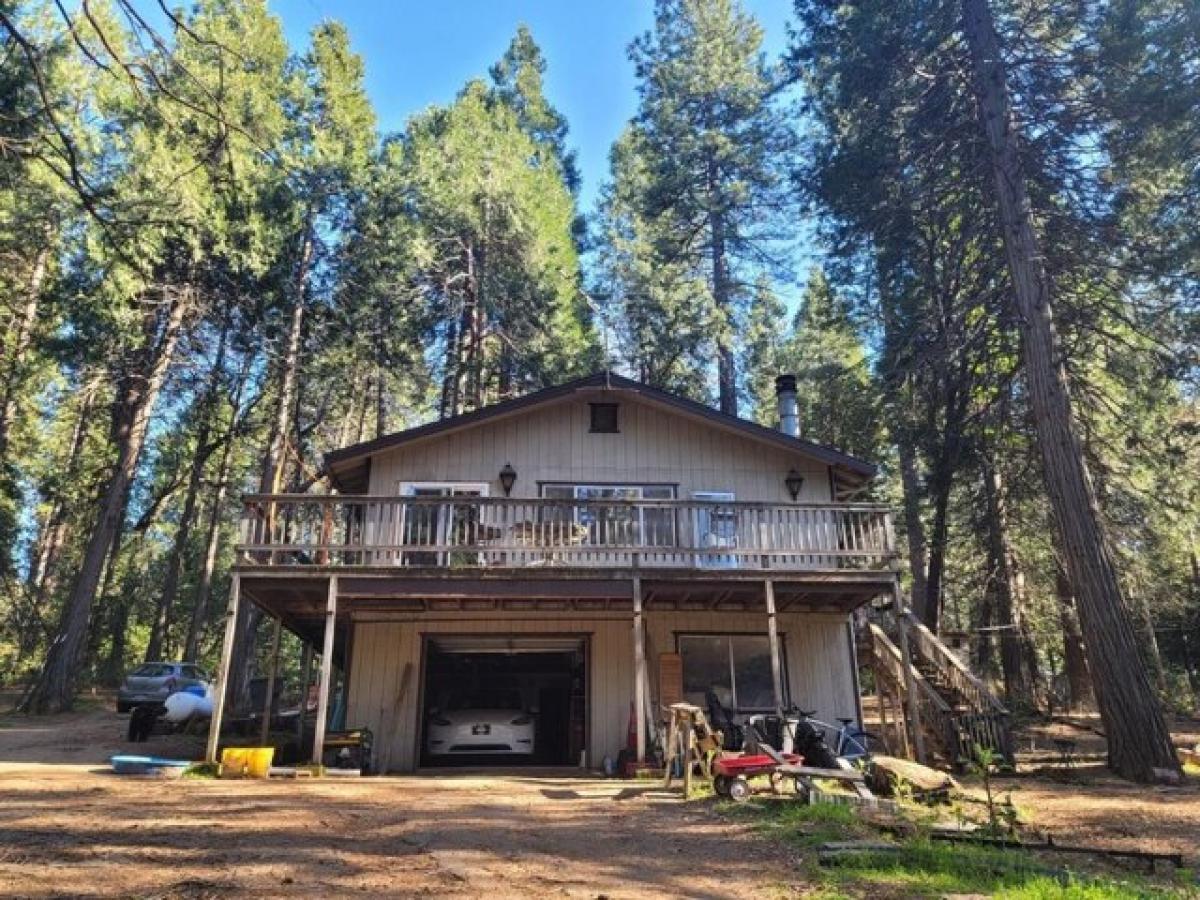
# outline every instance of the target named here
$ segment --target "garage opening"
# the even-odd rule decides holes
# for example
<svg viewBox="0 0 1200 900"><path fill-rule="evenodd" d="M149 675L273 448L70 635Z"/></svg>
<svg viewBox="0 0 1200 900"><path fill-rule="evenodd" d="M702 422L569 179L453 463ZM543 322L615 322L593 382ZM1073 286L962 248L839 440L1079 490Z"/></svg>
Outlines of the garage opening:
<svg viewBox="0 0 1200 900"><path fill-rule="evenodd" d="M489 635L485 636L444 635L427 637L426 642L420 759L422 766L577 766L586 745L587 637L578 636Z"/></svg>

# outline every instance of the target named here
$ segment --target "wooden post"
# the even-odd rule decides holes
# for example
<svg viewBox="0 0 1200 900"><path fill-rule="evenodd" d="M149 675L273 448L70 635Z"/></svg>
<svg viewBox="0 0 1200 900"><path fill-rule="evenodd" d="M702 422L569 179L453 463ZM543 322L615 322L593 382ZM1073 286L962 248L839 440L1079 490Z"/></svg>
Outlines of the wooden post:
<svg viewBox="0 0 1200 900"><path fill-rule="evenodd" d="M766 609L768 620L768 631L774 700L776 714L782 718L783 712L783 701L782 668L779 651L779 647L774 589L772 580L768 579L764 583Z"/></svg>
<svg viewBox="0 0 1200 900"><path fill-rule="evenodd" d="M896 730L900 737L903 758L910 758L913 752L909 737L908 719L899 697L894 691L888 694L888 700L893 712L893 717L896 721Z"/></svg>
<svg viewBox="0 0 1200 900"><path fill-rule="evenodd" d="M225 703L229 672L234 643L240 596L240 575L235 571L232 576L226 614L226 623L221 658L216 685L205 758L208 763L216 762L221 724Z"/></svg>
<svg viewBox="0 0 1200 900"><path fill-rule="evenodd" d="M266 746L269 735L274 692L277 678L282 623L281 618L276 617L274 621L268 677L265 694L260 737L260 746Z"/></svg>
<svg viewBox="0 0 1200 900"><path fill-rule="evenodd" d="M689 714L683 740L683 795L685 800L689 799L691 793L696 740L695 733L695 719Z"/></svg>
<svg viewBox="0 0 1200 900"><path fill-rule="evenodd" d="M301 667L302 675L300 703L296 729L297 735L297 760L303 743L304 729L304 724L307 713L307 703L311 678L311 669L313 657L313 646L307 642L303 642L303 649Z"/></svg>
<svg viewBox="0 0 1200 900"><path fill-rule="evenodd" d="M896 613L902 660L906 706L906 718L910 733L910 740L917 761L923 764L927 761L922 730L916 684L912 674L912 660L909 644L906 611L898 579L893 584L894 609Z"/></svg>
<svg viewBox="0 0 1200 900"><path fill-rule="evenodd" d="M636 751L637 762L644 762L646 754L646 704L645 700L647 685L641 581L640 575L634 575L632 582L634 662L634 696Z"/></svg>
<svg viewBox="0 0 1200 900"><path fill-rule="evenodd" d="M334 639L336 622L337 594L337 575L331 575L329 582L322 655L317 715L314 731L313 754L312 762L319 766L322 762L329 702L329 692L332 676Z"/></svg>

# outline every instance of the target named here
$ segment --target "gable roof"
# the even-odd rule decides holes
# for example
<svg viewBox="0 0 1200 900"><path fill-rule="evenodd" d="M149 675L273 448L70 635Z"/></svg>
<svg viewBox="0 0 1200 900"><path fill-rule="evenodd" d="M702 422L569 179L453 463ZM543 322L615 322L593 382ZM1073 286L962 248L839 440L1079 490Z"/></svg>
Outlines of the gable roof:
<svg viewBox="0 0 1200 900"><path fill-rule="evenodd" d="M831 466L848 481L861 483L870 479L878 472L875 465L831 447L785 433L720 411L691 399L656 388L611 372L602 371L460 415L397 432L327 453L324 458L326 471L340 488L349 492L365 488L368 460L375 454L428 438L449 433L490 421L511 416L579 393L599 390L630 394L653 404L664 406L688 416L702 419L718 427L735 432L752 439L814 458Z"/></svg>

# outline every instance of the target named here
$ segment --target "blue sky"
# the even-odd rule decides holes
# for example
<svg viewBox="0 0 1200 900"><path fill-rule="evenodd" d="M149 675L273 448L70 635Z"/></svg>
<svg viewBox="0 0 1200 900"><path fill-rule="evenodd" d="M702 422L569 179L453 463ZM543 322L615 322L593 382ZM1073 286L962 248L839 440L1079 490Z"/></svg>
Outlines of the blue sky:
<svg viewBox="0 0 1200 900"><path fill-rule="evenodd" d="M606 175L608 149L636 108L634 74L625 52L630 41L653 24L653 0L393 0L276 0L270 6L282 19L292 47L303 47L313 26L324 19L338 19L348 27L354 47L365 59L368 89L384 132L400 130L409 116L430 105L449 103L468 78L486 75L487 68L502 55L519 23L527 24L548 58L547 93L568 120L583 179L582 209L589 210ZM747 8L765 28L767 53L776 54L785 46L789 3L785 0L744 0Z"/></svg>

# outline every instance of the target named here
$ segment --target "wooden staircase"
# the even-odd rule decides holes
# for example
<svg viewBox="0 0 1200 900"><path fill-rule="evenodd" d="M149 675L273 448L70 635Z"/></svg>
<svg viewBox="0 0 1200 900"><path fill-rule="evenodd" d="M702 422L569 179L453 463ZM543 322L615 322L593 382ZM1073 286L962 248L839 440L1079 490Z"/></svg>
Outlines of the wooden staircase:
<svg viewBox="0 0 1200 900"><path fill-rule="evenodd" d="M907 609L889 621L868 621L859 634L860 660L870 666L874 676L881 724L885 731L889 726L887 710L890 706L903 753L917 757L912 717L914 705L927 758L932 755L940 762L960 770L975 758L975 747L987 748L1003 761L1012 766L1013 756L1009 713L1005 706L959 658ZM905 631L910 659L906 678L901 630ZM910 685L916 702L910 705Z"/></svg>

